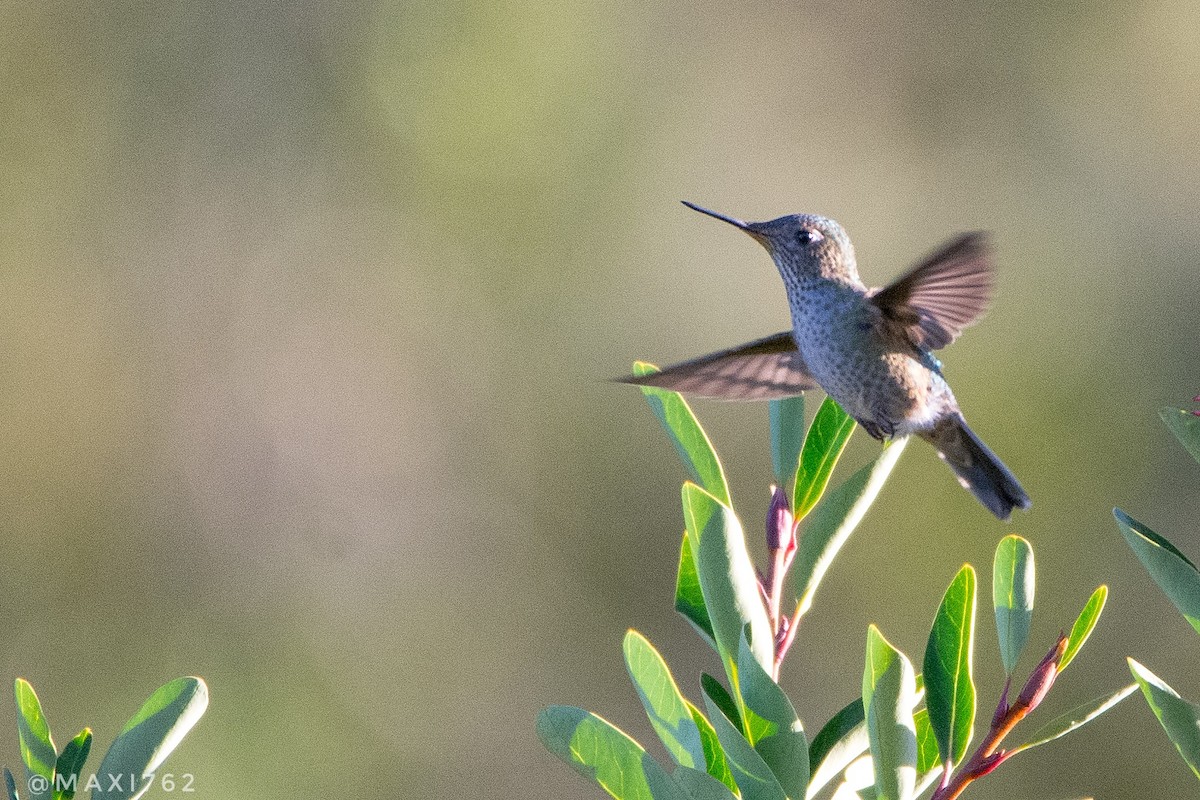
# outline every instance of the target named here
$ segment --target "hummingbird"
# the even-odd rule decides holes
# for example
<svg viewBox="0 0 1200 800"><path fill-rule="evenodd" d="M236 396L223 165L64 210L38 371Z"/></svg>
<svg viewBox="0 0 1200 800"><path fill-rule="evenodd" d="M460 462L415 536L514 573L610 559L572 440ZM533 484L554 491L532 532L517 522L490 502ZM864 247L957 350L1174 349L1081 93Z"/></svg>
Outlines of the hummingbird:
<svg viewBox="0 0 1200 800"><path fill-rule="evenodd" d="M818 215L794 214L763 222L747 222L683 201L689 208L735 226L762 245L770 254L785 284L792 318L792 329L668 367L657 373L620 379L626 383L658 387L702 397L732 400L780 399L820 387L876 440L915 435L930 443L964 486L998 519L1009 520L1013 508L1027 509L1032 502L1014 475L968 426L934 353L952 342L987 309L995 282L992 252L985 232L969 232L955 237L884 288L868 288L859 276L853 245L844 229L834 220Z"/></svg>

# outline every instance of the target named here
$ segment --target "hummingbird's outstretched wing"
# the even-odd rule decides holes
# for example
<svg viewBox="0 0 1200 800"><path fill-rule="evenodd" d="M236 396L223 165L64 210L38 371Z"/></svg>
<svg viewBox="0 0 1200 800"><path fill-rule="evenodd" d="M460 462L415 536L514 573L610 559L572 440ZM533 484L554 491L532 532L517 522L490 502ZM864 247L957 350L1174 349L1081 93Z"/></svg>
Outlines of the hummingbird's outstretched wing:
<svg viewBox="0 0 1200 800"><path fill-rule="evenodd" d="M960 236L929 256L910 271L888 286L873 293L869 299L880 310L884 336L924 350L936 350L949 344L967 327L979 319L989 304L994 284L992 253L985 232L972 232Z"/></svg>
<svg viewBox="0 0 1200 800"><path fill-rule="evenodd" d="M630 384L656 387L703 397L730 400L763 400L794 396L819 386L806 367L789 330L741 346L718 352L667 367L660 372L642 376L628 376L617 380Z"/></svg>

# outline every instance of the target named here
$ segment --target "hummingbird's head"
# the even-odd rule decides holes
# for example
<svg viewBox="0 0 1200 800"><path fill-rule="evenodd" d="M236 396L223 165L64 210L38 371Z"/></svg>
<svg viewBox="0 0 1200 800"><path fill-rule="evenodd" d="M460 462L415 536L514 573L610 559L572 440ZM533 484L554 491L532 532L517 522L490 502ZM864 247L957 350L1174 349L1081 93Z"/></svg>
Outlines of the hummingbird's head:
<svg viewBox="0 0 1200 800"><path fill-rule="evenodd" d="M683 201L690 208L728 223L744 231L767 249L789 288L804 278L818 278L859 281L853 247L843 228L834 220L817 215L795 214L764 222L747 222Z"/></svg>

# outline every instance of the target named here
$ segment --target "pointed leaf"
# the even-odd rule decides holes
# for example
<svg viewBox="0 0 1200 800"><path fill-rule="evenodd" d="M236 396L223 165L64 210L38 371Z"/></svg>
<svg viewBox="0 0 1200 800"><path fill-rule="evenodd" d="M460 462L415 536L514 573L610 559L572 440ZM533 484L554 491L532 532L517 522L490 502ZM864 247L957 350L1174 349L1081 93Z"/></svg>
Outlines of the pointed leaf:
<svg viewBox="0 0 1200 800"><path fill-rule="evenodd" d="M1059 662L1058 671L1060 674L1074 658L1090 635L1098 621L1105 605L1108 590L1106 585L1101 585L1092 594L1074 623L1068 637L1066 648Z"/></svg>
<svg viewBox="0 0 1200 800"><path fill-rule="evenodd" d="M54 800L70 800L75 794L78 787L80 773L90 751L92 739L92 731L85 727L63 750L56 761L54 788L53 796Z"/></svg>
<svg viewBox="0 0 1200 800"><path fill-rule="evenodd" d="M1006 674L1011 675L1027 643L1034 605L1035 593L1035 565L1033 549L1027 540L1014 534L1003 538L996 549L993 567L993 604L1001 658Z"/></svg>
<svg viewBox="0 0 1200 800"><path fill-rule="evenodd" d="M1014 753L1034 748L1059 738L1083 726L1112 708L1138 689L1138 684L1131 684L1111 694L1094 699L1057 718L1041 728L1034 734L1031 741L1011 750Z"/></svg>
<svg viewBox="0 0 1200 800"><path fill-rule="evenodd" d="M596 783L616 800L655 800L650 785L660 786L670 782L670 777L662 768L637 742L603 718L578 708L563 706L551 706L539 713L536 732L546 748L571 766L582 775Z"/></svg>
<svg viewBox="0 0 1200 800"><path fill-rule="evenodd" d="M1200 633L1200 574L1190 560L1169 541L1127 515L1119 509L1114 509L1114 515L1124 538L1153 579L1196 631Z"/></svg>
<svg viewBox="0 0 1200 800"><path fill-rule="evenodd" d="M1170 408L1165 408L1159 414L1170 430L1196 460L1200 463L1200 417L1182 409Z"/></svg>
<svg viewBox="0 0 1200 800"><path fill-rule="evenodd" d="M857 424L832 398L827 396L818 410L805 438L794 485L790 493L795 520L801 520L810 512L824 493L837 462Z"/></svg>
<svg viewBox="0 0 1200 800"><path fill-rule="evenodd" d="M52 779L57 756L55 746L39 700L31 684L19 677L14 684L14 689L21 756L29 777L36 775L46 781L26 781L26 787L32 800L40 800L51 797ZM41 790L35 792L35 786Z"/></svg>
<svg viewBox="0 0 1200 800"><path fill-rule="evenodd" d="M10 770L6 767L3 768L7 800L20 800L17 790L15 780Z"/></svg>
<svg viewBox="0 0 1200 800"><path fill-rule="evenodd" d="M681 766L671 775L689 800L736 800L734 793L724 784L707 773L696 769Z"/></svg>
<svg viewBox="0 0 1200 800"><path fill-rule="evenodd" d="M1200 706L1185 701L1167 684L1138 662L1128 659L1131 672L1142 690L1147 702L1182 757L1196 776L1200 779Z"/></svg>
<svg viewBox="0 0 1200 800"><path fill-rule="evenodd" d="M772 665L774 654L773 638L767 612L760 595L757 575L749 556L741 526L733 511L690 481L683 486L683 505L687 527L696 561L703 597L713 625L714 636L737 701L737 679L736 658L743 626L750 624L754 656L765 669Z"/></svg>
<svg viewBox="0 0 1200 800"><path fill-rule="evenodd" d="M685 700L700 733L703 746L707 773L728 787L732 791L736 793L737 789L715 730L702 711L689 701Z"/></svg>
<svg viewBox="0 0 1200 800"><path fill-rule="evenodd" d="M917 695L915 676L910 661L886 640L875 626L871 624L868 634L863 682L863 699L875 776L875 788L879 800L909 800L914 795L918 752L913 711Z"/></svg>
<svg viewBox="0 0 1200 800"><path fill-rule="evenodd" d="M91 800L132 800L142 795L148 788L157 769L204 713L208 703L208 688L200 678L186 677L171 681L158 689L127 724L110 747L96 773L102 788L92 790ZM140 782L131 781L131 776L140 776Z"/></svg>
<svg viewBox="0 0 1200 800"><path fill-rule="evenodd" d="M712 444L689 405L679 393L643 385L642 391L652 409L666 430L692 479L722 503L729 506L731 502L725 476ZM633 375L641 376L658 372L658 368L645 362L634 362Z"/></svg>
<svg viewBox="0 0 1200 800"><path fill-rule="evenodd" d="M965 755L972 735L976 706L975 688L973 684L972 667L976 602L976 575L971 565L965 565L957 574L944 594L933 623L924 657L923 670L926 692L926 706L943 762L958 764Z"/></svg>
<svg viewBox="0 0 1200 800"><path fill-rule="evenodd" d="M653 727L669 753L678 765L705 769L706 763L700 732L684 699L663 658L647 639L637 632L630 629L625 636L623 647L626 666Z"/></svg>
<svg viewBox="0 0 1200 800"><path fill-rule="evenodd" d="M753 746L767 764L788 796L794 798L803 798L809 781L808 746L801 723L789 699L772 677L766 673L754 657L744 631L740 641L738 657L739 687L742 695L745 712L743 729Z"/></svg>
<svg viewBox="0 0 1200 800"><path fill-rule="evenodd" d="M907 443L907 437L887 443L879 456L826 496L812 516L801 540L793 571L799 611L803 616L811 607L816 590L835 557L877 496Z"/></svg>
<svg viewBox="0 0 1200 800"><path fill-rule="evenodd" d="M701 687L705 697L712 701L739 730L744 730L744 724L737 703L727 689L718 679L707 673L701 673Z"/></svg>
<svg viewBox="0 0 1200 800"><path fill-rule="evenodd" d="M716 645L711 622L704 600L690 538L685 530L683 536L676 582L675 603L674 607L715 650Z"/></svg>
<svg viewBox="0 0 1200 800"><path fill-rule="evenodd" d="M809 752L809 758L812 774L807 794L810 798L869 748L869 742L862 701L860 697L851 702L831 718L812 741Z"/></svg>
<svg viewBox="0 0 1200 800"><path fill-rule="evenodd" d="M778 485L786 491L793 486L805 435L804 401L803 394L788 398L771 400L769 404L769 412L774 473Z"/></svg>
<svg viewBox="0 0 1200 800"><path fill-rule="evenodd" d="M730 768L743 800L786 800L785 792L766 763L714 701L706 695L705 701L709 719L715 729Z"/></svg>

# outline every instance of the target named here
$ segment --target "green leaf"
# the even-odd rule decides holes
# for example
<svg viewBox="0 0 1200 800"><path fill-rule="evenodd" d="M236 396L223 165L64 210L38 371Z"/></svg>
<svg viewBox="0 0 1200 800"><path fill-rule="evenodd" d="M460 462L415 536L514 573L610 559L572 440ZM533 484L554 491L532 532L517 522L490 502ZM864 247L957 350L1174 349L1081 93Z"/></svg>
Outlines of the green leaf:
<svg viewBox="0 0 1200 800"><path fill-rule="evenodd" d="M851 478L828 494L812 516L801 539L793 571L799 611L802 617L811 608L816 590L835 557L877 496L907 443L907 437L890 442L875 460L855 473Z"/></svg>
<svg viewBox="0 0 1200 800"><path fill-rule="evenodd" d="M1200 574L1190 560L1169 541L1127 515L1119 509L1114 509L1114 515L1124 538L1153 579L1196 631L1200 633Z"/></svg>
<svg viewBox="0 0 1200 800"><path fill-rule="evenodd" d="M913 710L917 699L915 675L910 661L886 640L875 626L871 625L868 631L863 687L863 702L875 774L875 788L879 800L908 800L914 796L918 752Z"/></svg>
<svg viewBox="0 0 1200 800"><path fill-rule="evenodd" d="M958 764L964 756L973 733L976 699L972 671L976 601L976 575L971 565L964 565L945 592L933 622L924 657L923 670L926 692L926 706L943 762Z"/></svg>
<svg viewBox="0 0 1200 800"><path fill-rule="evenodd" d="M801 520L810 512L824 493L837 462L857 424L832 398L827 396L818 410L805 438L794 483L789 493L796 520Z"/></svg>
<svg viewBox="0 0 1200 800"><path fill-rule="evenodd" d="M1182 409L1170 408L1165 408L1160 413L1161 418L1170 430L1196 460L1200 463L1200 417Z"/></svg>
<svg viewBox="0 0 1200 800"><path fill-rule="evenodd" d="M705 768L706 764L701 734L683 697L664 659L645 637L631 629L625 636L623 648L627 670L637 690L652 726L675 762L683 766Z"/></svg>
<svg viewBox="0 0 1200 800"><path fill-rule="evenodd" d="M184 677L169 682L158 689L129 721L108 750L96 774L102 786L92 791L91 800L132 800L142 795L148 788L157 769L204 713L208 703L208 688L200 678ZM134 786L130 776L141 776L140 782ZM119 783L115 788L112 781Z"/></svg>
<svg viewBox="0 0 1200 800"><path fill-rule="evenodd" d="M78 787L79 775L90 751L92 739L92 731L85 727L63 750L56 761L54 788L53 796L54 800L70 800L75 794Z"/></svg>
<svg viewBox="0 0 1200 800"><path fill-rule="evenodd" d="M804 399L802 395L769 401L769 412L774 473L778 484L785 491L794 484L799 457L805 436Z"/></svg>
<svg viewBox="0 0 1200 800"><path fill-rule="evenodd" d="M1031 741L1013 749L1014 753L1034 748L1059 738L1081 727L1109 710L1137 690L1137 684L1131 684L1113 693L1094 699L1057 718L1041 728L1034 734Z"/></svg>
<svg viewBox="0 0 1200 800"><path fill-rule="evenodd" d="M940 769L943 763L939 742L930 719L928 708L920 708L914 714L914 727L916 732L917 746L917 775L922 775L931 770Z"/></svg>
<svg viewBox="0 0 1200 800"><path fill-rule="evenodd" d="M1106 585L1101 585L1093 593L1076 619L1068 636L1067 644L1057 670L1060 674L1065 669L1082 647L1092 632L1099 619L1105 604L1108 590Z"/></svg>
<svg viewBox="0 0 1200 800"><path fill-rule="evenodd" d="M809 749L809 760L812 773L809 788L810 795L822 788L834 777L842 772L851 762L868 749L869 743L862 700L858 698L843 708L828 721L813 740Z"/></svg>
<svg viewBox="0 0 1200 800"><path fill-rule="evenodd" d="M785 800L786 794L767 764L707 693L705 699L709 719L716 732L737 786L743 800Z"/></svg>
<svg viewBox="0 0 1200 800"><path fill-rule="evenodd" d="M684 513L697 567L703 597L711 619L715 640L737 700L737 653L743 626L750 624L754 656L765 669L771 668L774 657L774 646L769 619L759 592L758 578L748 553L741 525L732 510L691 482L684 484L682 493Z"/></svg>
<svg viewBox="0 0 1200 800"><path fill-rule="evenodd" d="M1003 537L996 550L993 567L993 601L1001 658L1006 674L1011 675L1027 642L1034 607L1035 585L1035 566L1033 550L1029 542L1016 534Z"/></svg>
<svg viewBox="0 0 1200 800"><path fill-rule="evenodd" d="M551 706L540 712L537 721L537 733L546 748L571 766L582 775L596 783L616 800L654 800L658 795L652 793L651 787L673 784L670 777L662 768L637 742L603 718L579 708L563 706Z"/></svg>
<svg viewBox="0 0 1200 800"><path fill-rule="evenodd" d="M679 766L671 776L690 800L736 800L733 790L707 773L691 768Z"/></svg>
<svg viewBox="0 0 1200 800"><path fill-rule="evenodd" d="M732 791L736 793L737 789L715 730L702 711L689 701L685 700L700 733L703 747L707 772L728 787ZM732 698L728 699L732 707Z"/></svg>
<svg viewBox="0 0 1200 800"><path fill-rule="evenodd" d="M718 679L707 673L701 673L701 685L703 694L717 706L722 712L739 730L743 730L744 726L740 710L737 703L726 688Z"/></svg>
<svg viewBox="0 0 1200 800"><path fill-rule="evenodd" d="M1167 684L1138 662L1128 659L1130 669L1155 715L1184 760L1196 776L1200 779L1200 706L1185 701Z"/></svg>
<svg viewBox="0 0 1200 800"><path fill-rule="evenodd" d="M29 777L36 775L45 779L46 783L26 781L26 787L32 800L51 797L51 786L57 755L49 727L38 698L31 684L24 679L16 678L14 689L21 756ZM34 783L45 788L36 792L30 783Z"/></svg>
<svg viewBox="0 0 1200 800"><path fill-rule="evenodd" d="M642 391L652 409L666 430L692 479L726 506L732 505L723 469L709 439L689 405L679 393L643 385ZM659 371L657 367L645 362L634 362L633 374L639 377Z"/></svg>
<svg viewBox="0 0 1200 800"><path fill-rule="evenodd" d="M4 766L3 771L4 775L7 800L20 800L17 790L15 780L10 770Z"/></svg>
<svg viewBox="0 0 1200 800"><path fill-rule="evenodd" d="M764 671L752 654L744 631L740 641L738 656L738 669L744 710L743 729L747 738L767 764L788 796L794 798L803 798L809 779L808 746L801 723L789 699L772 677Z"/></svg>
<svg viewBox="0 0 1200 800"><path fill-rule="evenodd" d="M711 621L704 600L691 543L686 530L683 536L676 582L675 603L674 607L715 650L716 644Z"/></svg>

